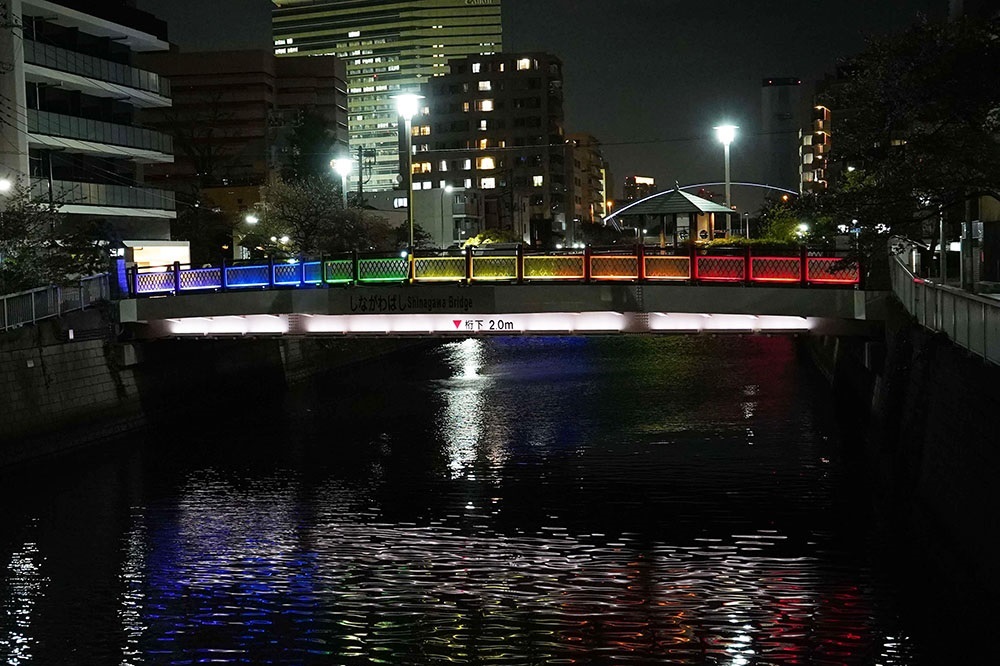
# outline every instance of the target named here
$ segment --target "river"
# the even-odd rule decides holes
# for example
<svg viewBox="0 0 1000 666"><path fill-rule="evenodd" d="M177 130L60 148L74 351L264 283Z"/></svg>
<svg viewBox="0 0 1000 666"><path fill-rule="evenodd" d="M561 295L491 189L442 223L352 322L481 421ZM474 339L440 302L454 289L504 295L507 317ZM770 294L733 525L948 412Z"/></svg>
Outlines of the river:
<svg viewBox="0 0 1000 666"><path fill-rule="evenodd" d="M607 338L497 338L456 341L334 374L262 401L237 402L65 460L0 471L0 653L8 664L570 664L914 664L932 647L932 636L899 579L894 538L873 509L857 456L858 443L827 389L785 336Z"/></svg>

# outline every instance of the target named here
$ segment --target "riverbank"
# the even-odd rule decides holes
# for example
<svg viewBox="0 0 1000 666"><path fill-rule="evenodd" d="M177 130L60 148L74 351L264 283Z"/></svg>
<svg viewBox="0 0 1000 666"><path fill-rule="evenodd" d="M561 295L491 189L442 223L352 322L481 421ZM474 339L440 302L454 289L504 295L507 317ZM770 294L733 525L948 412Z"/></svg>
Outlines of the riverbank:
<svg viewBox="0 0 1000 666"><path fill-rule="evenodd" d="M100 310L91 310L15 330L0 339L0 465L15 464L122 437L162 423L173 422L209 405L223 413L238 414L240 409L252 408L254 399L282 390L326 371L393 354L429 342L398 339L335 339L171 340L151 342L118 342L114 325Z"/></svg>

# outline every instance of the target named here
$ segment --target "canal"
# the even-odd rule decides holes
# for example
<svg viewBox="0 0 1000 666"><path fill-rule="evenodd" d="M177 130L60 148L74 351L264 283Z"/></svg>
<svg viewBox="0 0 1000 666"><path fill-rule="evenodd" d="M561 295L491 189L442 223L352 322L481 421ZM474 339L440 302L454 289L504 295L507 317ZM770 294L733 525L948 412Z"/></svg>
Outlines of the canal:
<svg viewBox="0 0 1000 666"><path fill-rule="evenodd" d="M921 620L933 602L913 590L925 585L896 559L904 545L873 507L860 467L858 436L789 337L496 338L455 341L328 376L265 400L231 401L99 451L93 449L60 462L0 471L0 653L8 664L567 664L919 664L935 647L932 623Z"/></svg>

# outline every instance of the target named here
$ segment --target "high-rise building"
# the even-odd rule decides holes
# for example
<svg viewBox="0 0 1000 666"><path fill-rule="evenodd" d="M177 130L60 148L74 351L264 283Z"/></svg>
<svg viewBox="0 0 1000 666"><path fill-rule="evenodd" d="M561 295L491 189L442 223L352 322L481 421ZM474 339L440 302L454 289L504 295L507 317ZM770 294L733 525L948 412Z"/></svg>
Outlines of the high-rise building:
<svg viewBox="0 0 1000 666"><path fill-rule="evenodd" d="M567 141L570 151L567 162L567 199L572 205L572 222L582 224L602 222L607 213L607 184L605 180L607 164L602 155L599 141L591 135L583 133L568 134ZM579 234L574 233L572 238L567 234L567 241L573 242L581 239L575 237ZM579 227L574 224L574 231L579 232Z"/></svg>
<svg viewBox="0 0 1000 666"><path fill-rule="evenodd" d="M799 132L800 178L800 193L816 193L824 191L827 187L829 178L827 162L831 145L831 114L830 109L818 103L813 109L810 125Z"/></svg>
<svg viewBox="0 0 1000 666"><path fill-rule="evenodd" d="M170 78L173 88L173 108L147 110L142 115L143 122L174 136L177 147L174 164L153 165L146 173L148 181L176 190L195 191L214 206L236 216L257 202L259 188L288 163L288 137L307 115L318 119L332 143L326 154L314 156L326 169L330 159L347 154L346 97L343 63L337 59L299 59L277 58L268 50L166 53L144 55L142 62L150 69Z"/></svg>
<svg viewBox="0 0 1000 666"><path fill-rule="evenodd" d="M470 57L450 62L450 74L432 80L424 86L426 112L413 119L413 186L415 190L449 187L481 188L486 194L487 225L511 230L532 244L551 244L555 235L566 237L566 156L568 149L564 135L562 64L557 57L544 53L523 53Z"/></svg>
<svg viewBox="0 0 1000 666"><path fill-rule="evenodd" d="M786 78L773 77L763 79L761 90L761 124L763 151L761 182L766 184L789 189L794 188L799 183L798 162L798 132L803 123L804 115L801 80L797 78Z"/></svg>
<svg viewBox="0 0 1000 666"><path fill-rule="evenodd" d="M625 177L623 189L622 204L643 199L657 192L655 178L636 175Z"/></svg>
<svg viewBox="0 0 1000 666"><path fill-rule="evenodd" d="M170 85L155 73L136 67L132 59L137 52L167 50L166 24L124 0L0 0L0 178L28 180L38 197L50 197L71 224L78 221L107 221L124 239L167 240L170 236L170 221L176 217L173 193L144 187L138 179L143 165L172 162L173 145L170 136L138 126L134 119L138 108L170 107Z"/></svg>
<svg viewBox="0 0 1000 666"><path fill-rule="evenodd" d="M473 55L488 55L502 51L501 0L292 0L274 0L273 29L275 54L282 56L338 56L346 62L348 87L349 131L352 151L364 150L371 177L366 187L377 190L391 189L400 183L398 116L393 96L403 92L417 92L423 83L448 73L448 60Z"/></svg>

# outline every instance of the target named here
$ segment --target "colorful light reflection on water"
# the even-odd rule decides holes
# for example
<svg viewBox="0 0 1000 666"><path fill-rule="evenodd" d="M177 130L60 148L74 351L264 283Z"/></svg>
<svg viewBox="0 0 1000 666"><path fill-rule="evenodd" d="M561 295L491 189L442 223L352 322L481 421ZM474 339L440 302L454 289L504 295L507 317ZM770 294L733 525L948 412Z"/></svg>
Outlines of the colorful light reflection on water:
<svg viewBox="0 0 1000 666"><path fill-rule="evenodd" d="M267 407L214 415L215 425L200 430L182 423L150 435L145 444L36 483L9 482L0 551L0 648L7 664L90 663L426 664L431 663L668 663L683 664L910 663L917 646L869 552L878 547L875 524L853 498L824 390L803 370L786 338L689 338L655 339L475 339L324 379Z"/></svg>

